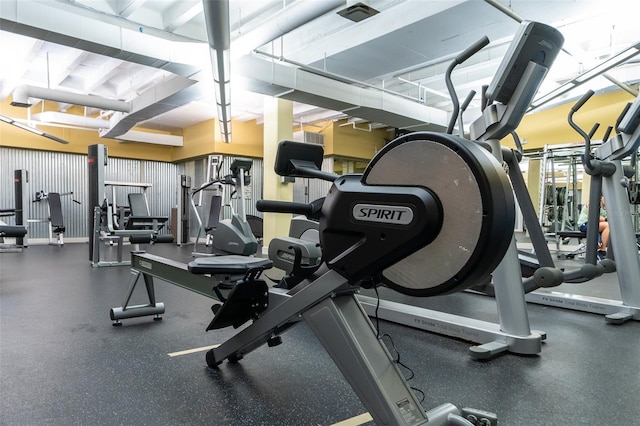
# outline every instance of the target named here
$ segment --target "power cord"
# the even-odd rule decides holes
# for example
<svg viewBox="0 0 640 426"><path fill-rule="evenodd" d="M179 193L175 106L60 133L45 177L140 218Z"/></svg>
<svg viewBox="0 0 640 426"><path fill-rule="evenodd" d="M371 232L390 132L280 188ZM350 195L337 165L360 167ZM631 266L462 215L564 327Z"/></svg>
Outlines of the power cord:
<svg viewBox="0 0 640 426"><path fill-rule="evenodd" d="M376 295L376 306L374 315L376 332L377 338L383 342L386 337L389 340L389 345L386 345L388 349L391 348L395 354L395 358L392 354L392 361L405 369L409 374L409 376L404 378L407 382L414 378L415 374L413 370L408 366L400 361L400 353L396 347L391 336L388 333L380 334L380 324L378 312L380 305L380 298L377 287L374 284L373 288ZM419 401L421 404L424 402L426 395L421 389L411 386L410 387L413 391L419 394Z"/></svg>

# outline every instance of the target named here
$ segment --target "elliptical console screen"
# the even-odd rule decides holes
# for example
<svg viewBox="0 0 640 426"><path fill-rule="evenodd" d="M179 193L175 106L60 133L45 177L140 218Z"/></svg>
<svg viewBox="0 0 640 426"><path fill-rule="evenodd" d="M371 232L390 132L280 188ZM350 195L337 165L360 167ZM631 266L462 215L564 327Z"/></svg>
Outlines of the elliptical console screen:
<svg viewBox="0 0 640 426"><path fill-rule="evenodd" d="M621 121L617 129L620 133L621 132L629 134L633 134L634 132L640 124L640 94L630 107Z"/></svg>
<svg viewBox="0 0 640 426"><path fill-rule="evenodd" d="M507 105L529 62L534 62L547 68L551 66L562 46L564 38L558 30L550 26L536 22L523 21L519 28L502 61L494 78L488 88L486 95L490 102L497 101Z"/></svg>

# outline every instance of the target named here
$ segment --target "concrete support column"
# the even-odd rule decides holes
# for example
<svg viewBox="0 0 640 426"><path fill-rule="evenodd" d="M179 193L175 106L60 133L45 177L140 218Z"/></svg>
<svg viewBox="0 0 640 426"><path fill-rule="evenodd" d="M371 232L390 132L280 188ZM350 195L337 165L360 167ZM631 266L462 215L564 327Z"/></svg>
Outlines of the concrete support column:
<svg viewBox="0 0 640 426"><path fill-rule="evenodd" d="M540 203L539 205L541 184L540 178L541 160L537 159L529 159L528 165L528 169L526 178L526 182L527 188L538 217L540 217Z"/></svg>
<svg viewBox="0 0 640 426"><path fill-rule="evenodd" d="M278 143L282 140L292 140L293 134L293 105L291 101L265 96L264 105L264 157L263 198L269 200L293 201L293 183L283 183L281 177L275 174L274 167ZM277 236L284 236L288 235L291 216L286 214L265 213L263 219L264 231L263 247L267 248L271 239Z"/></svg>

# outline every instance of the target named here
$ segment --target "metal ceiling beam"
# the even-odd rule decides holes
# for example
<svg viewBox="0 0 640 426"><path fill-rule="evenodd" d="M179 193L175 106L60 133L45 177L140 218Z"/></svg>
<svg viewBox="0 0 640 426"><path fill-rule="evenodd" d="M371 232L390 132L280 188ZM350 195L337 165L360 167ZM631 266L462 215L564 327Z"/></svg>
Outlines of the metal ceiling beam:
<svg viewBox="0 0 640 426"><path fill-rule="evenodd" d="M184 25L203 12L203 6L201 1L187 1L183 0L178 2L177 2L164 13L163 12L162 19L164 24L164 28L166 31L173 32L180 27Z"/></svg>
<svg viewBox="0 0 640 426"><path fill-rule="evenodd" d="M130 16L144 4L146 0L128 0L120 3L123 3L117 12L121 17L126 18Z"/></svg>
<svg viewBox="0 0 640 426"><path fill-rule="evenodd" d="M316 19L338 7L345 4L345 0L325 0L323 1L298 1L269 17L266 23L240 37L233 41L232 46L232 58L237 58L251 52L251 51L284 35L307 23Z"/></svg>

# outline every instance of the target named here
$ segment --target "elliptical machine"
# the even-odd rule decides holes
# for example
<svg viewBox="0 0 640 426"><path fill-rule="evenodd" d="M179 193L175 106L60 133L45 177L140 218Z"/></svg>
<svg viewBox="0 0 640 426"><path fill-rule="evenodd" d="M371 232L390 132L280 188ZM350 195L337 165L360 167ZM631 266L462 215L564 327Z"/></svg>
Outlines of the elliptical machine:
<svg viewBox="0 0 640 426"><path fill-rule="evenodd" d="M192 192L190 202L197 219L199 226L195 244L197 248L203 229L206 236L205 246L211 247L211 253L201 253L194 251L194 256L201 255L234 254L246 256L253 255L258 251L258 243L246 219L245 204L245 186L249 184L251 178L249 173L252 165L252 160L244 158L238 158L233 161L230 167L231 174L205 183ZM205 190L209 189L216 185L216 192L211 198L209 217L205 227L194 198ZM231 194L230 199L236 195L237 205L235 210L230 202L231 218L220 220L223 198L223 185L228 185L234 188ZM219 175L222 163L217 167L217 175Z"/></svg>

